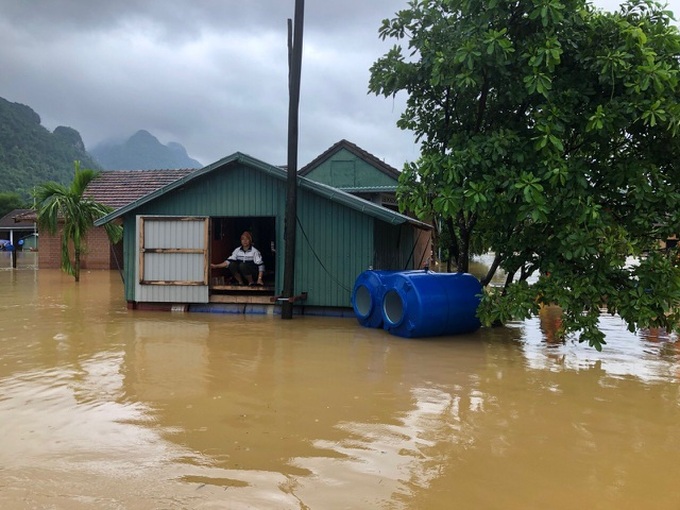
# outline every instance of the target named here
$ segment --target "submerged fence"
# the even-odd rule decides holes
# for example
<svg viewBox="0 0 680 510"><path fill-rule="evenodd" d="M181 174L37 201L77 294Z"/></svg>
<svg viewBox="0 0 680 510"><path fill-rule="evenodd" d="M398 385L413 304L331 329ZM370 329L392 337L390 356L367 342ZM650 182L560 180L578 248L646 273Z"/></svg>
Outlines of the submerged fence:
<svg viewBox="0 0 680 510"><path fill-rule="evenodd" d="M38 269L38 251L0 251L0 270L13 270Z"/></svg>

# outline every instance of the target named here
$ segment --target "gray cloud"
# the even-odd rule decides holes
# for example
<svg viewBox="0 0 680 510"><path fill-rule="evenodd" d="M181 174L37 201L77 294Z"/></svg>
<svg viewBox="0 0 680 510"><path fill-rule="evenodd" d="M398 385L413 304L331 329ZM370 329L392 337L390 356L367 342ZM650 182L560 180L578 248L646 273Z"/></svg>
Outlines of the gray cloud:
<svg viewBox="0 0 680 510"><path fill-rule="evenodd" d="M279 30L294 13L294 0L167 0L163 2L150 2L146 0L89 0L52 0L38 3L21 0L2 0L2 17L10 22L20 24L32 32L39 28L42 32L77 31L100 31L150 20L165 29L168 34L175 34L182 37L206 30L214 31L247 29L256 30ZM341 2L322 0L308 1L305 8L305 19L308 27L316 28L324 32L352 32L362 27L370 26L370 22L389 16L406 5L406 1L394 0L348 0Z"/></svg>
<svg viewBox="0 0 680 510"><path fill-rule="evenodd" d="M0 97L32 106L50 130L61 124L78 129L89 148L105 139L128 137L140 128L148 130L164 142L181 142L192 156L206 165L239 150L274 164L286 163L288 102L287 19L294 16L294 0L167 0L159 3L146 0L51 0L47 2L0 0ZM305 8L305 31L300 112L299 162L301 166L344 137L398 168L418 155L412 135L399 130L395 124L403 108L403 98L386 99L367 94L370 65L388 50L390 44L379 40L377 32L382 19L407 6L406 0L307 0Z"/></svg>

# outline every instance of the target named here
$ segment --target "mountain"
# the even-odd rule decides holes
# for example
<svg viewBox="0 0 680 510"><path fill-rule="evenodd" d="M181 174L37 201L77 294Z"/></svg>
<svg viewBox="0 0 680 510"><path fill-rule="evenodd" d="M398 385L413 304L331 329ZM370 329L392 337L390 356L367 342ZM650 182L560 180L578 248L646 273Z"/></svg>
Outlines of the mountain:
<svg viewBox="0 0 680 510"><path fill-rule="evenodd" d="M59 126L52 132L42 126L40 116L27 105L12 102L0 97L0 193L17 193L27 200L34 186L50 181L68 184L74 179L74 161L79 160L82 168L89 168L97 170L119 169L130 170L155 169L202 168L201 164L188 156L186 149L178 143L172 142L164 146L147 131L139 131L122 144L101 144L88 154L79 132L71 127Z"/></svg>
<svg viewBox="0 0 680 510"><path fill-rule="evenodd" d="M138 170L161 169L202 168L201 163L189 157L185 148L179 143L171 142L166 145L161 144L157 138L145 130L140 130L123 143L101 143L89 151L92 155L105 170Z"/></svg>
<svg viewBox="0 0 680 510"><path fill-rule="evenodd" d="M0 192L15 192L27 198L34 186L49 181L55 181L66 185L72 181L74 173L74 161L79 160L83 168L101 168L92 157L87 153L79 132L70 127L60 126L52 132L42 126L40 116L28 106L0 98Z"/></svg>

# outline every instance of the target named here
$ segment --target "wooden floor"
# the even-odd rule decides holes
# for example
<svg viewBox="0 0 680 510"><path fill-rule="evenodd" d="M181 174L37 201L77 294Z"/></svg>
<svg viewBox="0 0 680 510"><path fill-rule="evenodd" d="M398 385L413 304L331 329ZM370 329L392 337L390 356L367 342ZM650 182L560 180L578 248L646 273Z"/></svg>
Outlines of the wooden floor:
<svg viewBox="0 0 680 510"><path fill-rule="evenodd" d="M235 291L252 293L253 292L273 292L274 288L269 286L251 286L243 285L245 286L235 285L213 285L209 288L212 290L219 291Z"/></svg>
<svg viewBox="0 0 680 510"><path fill-rule="evenodd" d="M210 303L217 303L254 304L271 304L274 293L274 287L266 286L248 286L226 285L214 285L210 287Z"/></svg>

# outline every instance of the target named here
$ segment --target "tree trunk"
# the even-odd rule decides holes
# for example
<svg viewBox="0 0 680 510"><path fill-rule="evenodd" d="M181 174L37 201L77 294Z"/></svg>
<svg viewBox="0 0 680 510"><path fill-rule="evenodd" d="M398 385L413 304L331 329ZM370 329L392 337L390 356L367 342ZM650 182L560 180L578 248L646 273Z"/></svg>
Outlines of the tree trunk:
<svg viewBox="0 0 680 510"><path fill-rule="evenodd" d="M461 247L457 263L457 271L460 272L465 273L469 272L469 240L467 234L461 236Z"/></svg>
<svg viewBox="0 0 680 510"><path fill-rule="evenodd" d="M497 253L494 257L493 262L489 268L485 277L480 282L484 287L488 285L491 281L496 271L500 265L501 259Z"/></svg>
<svg viewBox="0 0 680 510"><path fill-rule="evenodd" d="M79 282L80 270L80 250L76 249L75 251L74 249L74 276L75 282Z"/></svg>

